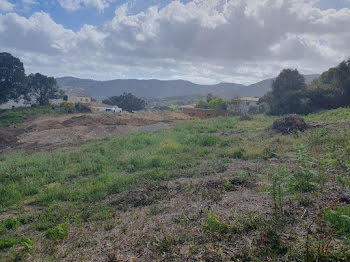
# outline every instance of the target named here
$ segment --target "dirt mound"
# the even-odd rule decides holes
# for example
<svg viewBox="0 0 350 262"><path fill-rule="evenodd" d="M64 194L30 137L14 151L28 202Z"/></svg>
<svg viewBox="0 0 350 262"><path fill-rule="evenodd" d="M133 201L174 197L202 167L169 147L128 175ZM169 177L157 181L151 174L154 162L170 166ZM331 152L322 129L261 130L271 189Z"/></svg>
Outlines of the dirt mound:
<svg viewBox="0 0 350 262"><path fill-rule="evenodd" d="M283 134L289 134L297 130L301 131L305 131L308 127L308 126L302 117L298 115L294 114L289 114L291 115L287 115L282 118L275 121L274 120L273 126L272 128L277 131Z"/></svg>

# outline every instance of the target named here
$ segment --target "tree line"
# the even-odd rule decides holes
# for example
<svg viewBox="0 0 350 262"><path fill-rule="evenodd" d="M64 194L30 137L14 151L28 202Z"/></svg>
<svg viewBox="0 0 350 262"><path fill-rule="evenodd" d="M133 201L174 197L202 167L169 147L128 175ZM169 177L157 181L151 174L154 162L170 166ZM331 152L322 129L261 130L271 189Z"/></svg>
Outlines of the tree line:
<svg viewBox="0 0 350 262"><path fill-rule="evenodd" d="M45 105L49 103L49 98L53 98L59 95L59 90L55 78L46 76L42 74L38 73L26 75L23 63L17 58L8 53L4 52L0 54L0 104L4 104L11 100L18 102L21 98L27 103L38 105Z"/></svg>
<svg viewBox="0 0 350 262"><path fill-rule="evenodd" d="M228 106L228 101L224 98L218 98L212 95L214 94L210 93L206 95L206 101L205 101L202 99L197 103L195 107L197 108L204 109L209 109L222 110L226 110Z"/></svg>
<svg viewBox="0 0 350 262"><path fill-rule="evenodd" d="M60 90L54 77L49 77L39 73L26 75L23 63L17 58L8 53L2 52L4 53L0 53L0 105L12 100L17 102L22 99L28 104L41 106L49 104L49 99L56 98L60 98L64 96L64 92ZM133 111L145 109L146 102L130 93L125 93L119 96L113 96L106 99L103 102L109 105L116 105L126 111ZM75 106L81 111L86 108L80 109L80 104Z"/></svg>
<svg viewBox="0 0 350 262"><path fill-rule="evenodd" d="M350 58L346 61L343 61L337 66L321 74L321 76L307 85L303 76L295 69L284 69L273 82L271 91L264 95L259 101L259 105L267 105L267 113L273 115L281 115L294 113L299 114L305 114L324 109L334 109L340 107L345 107L350 106Z"/></svg>

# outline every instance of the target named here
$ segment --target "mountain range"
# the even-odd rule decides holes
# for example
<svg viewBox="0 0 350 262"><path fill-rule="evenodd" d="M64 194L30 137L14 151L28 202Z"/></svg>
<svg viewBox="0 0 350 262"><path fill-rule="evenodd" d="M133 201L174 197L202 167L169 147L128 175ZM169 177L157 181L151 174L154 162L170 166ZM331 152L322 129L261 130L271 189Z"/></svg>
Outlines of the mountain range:
<svg viewBox="0 0 350 262"><path fill-rule="evenodd" d="M270 90L274 79L267 79L251 85L245 85L233 83L221 83L213 85L202 85L183 80L162 80L152 79L148 80L126 79L120 79L105 81L99 81L87 79L82 79L71 77L62 77L56 79L59 86L66 91L83 93L99 100L111 96L121 95L124 92L129 92L139 97L150 98L162 98L178 96L205 95L209 93L219 97L231 98L235 96L245 96L260 97ZM315 74L313 75L304 75L307 84L320 75Z"/></svg>

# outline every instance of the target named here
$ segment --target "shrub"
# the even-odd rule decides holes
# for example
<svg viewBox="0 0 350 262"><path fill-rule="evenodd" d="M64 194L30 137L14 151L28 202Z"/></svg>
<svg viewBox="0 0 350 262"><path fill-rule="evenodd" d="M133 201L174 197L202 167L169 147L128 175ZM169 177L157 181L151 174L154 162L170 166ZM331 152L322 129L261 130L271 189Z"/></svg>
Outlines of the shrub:
<svg viewBox="0 0 350 262"><path fill-rule="evenodd" d="M208 107L208 103L201 99L202 100L198 100L200 101L196 104L195 108L207 109Z"/></svg>
<svg viewBox="0 0 350 262"><path fill-rule="evenodd" d="M209 101L211 102L208 103L208 107L209 109L222 110L226 110L228 105L227 100L223 98L215 98Z"/></svg>

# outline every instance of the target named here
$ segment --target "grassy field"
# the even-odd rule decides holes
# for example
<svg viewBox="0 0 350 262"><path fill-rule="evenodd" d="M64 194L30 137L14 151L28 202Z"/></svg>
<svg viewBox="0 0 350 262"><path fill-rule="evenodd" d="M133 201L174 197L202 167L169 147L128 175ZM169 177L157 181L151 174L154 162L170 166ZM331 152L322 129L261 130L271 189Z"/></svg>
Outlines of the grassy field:
<svg viewBox="0 0 350 262"><path fill-rule="evenodd" d="M238 118L220 118L202 121L194 120L176 126L172 129L153 133L141 132L122 137L111 137L102 141L86 143L78 149L63 148L55 151L31 154L21 152L0 156L0 260L9 261L90 261L94 259L110 261L128 261L132 258L138 261L164 260L169 261L197 260L208 261L350 261L350 206L346 203L350 196L350 109L338 109L309 115L304 119L318 126L303 133L299 132L284 136L269 129L276 118L259 115L245 121ZM180 210L192 205L191 209L184 213ZM17 121L15 113L12 122ZM248 202L241 202L245 196Z"/></svg>

